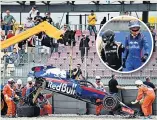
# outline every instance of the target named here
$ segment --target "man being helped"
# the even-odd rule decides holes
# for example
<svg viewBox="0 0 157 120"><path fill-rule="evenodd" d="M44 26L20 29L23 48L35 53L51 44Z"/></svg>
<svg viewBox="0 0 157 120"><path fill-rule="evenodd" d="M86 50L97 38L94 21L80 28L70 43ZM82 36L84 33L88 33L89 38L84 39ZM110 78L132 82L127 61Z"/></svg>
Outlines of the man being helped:
<svg viewBox="0 0 157 120"><path fill-rule="evenodd" d="M117 42L116 42L114 38L115 34L112 30L107 30L103 33L102 38L102 40L104 43L103 47L100 54L103 61L110 67L115 70L121 71L122 69L122 52L124 52L124 48L122 44L123 43Z"/></svg>
<svg viewBox="0 0 157 120"><path fill-rule="evenodd" d="M94 83L95 88L101 91L107 92L106 91L104 87L104 85L101 81L101 77L100 76L96 76L95 80L96 79L95 85ZM96 108L96 115L100 115L101 110L103 109L102 101L99 99L97 99L96 102L97 103Z"/></svg>
<svg viewBox="0 0 157 120"><path fill-rule="evenodd" d="M140 33L140 22L136 20L131 20L129 23L130 34L129 35L126 39L125 42L125 49L123 63L124 63L123 66L125 68L124 71L130 71L134 70L138 68L142 65L142 62L145 62L147 60L148 56L148 50L149 46L147 41L144 36ZM144 54L141 57L142 52L142 50ZM143 50L144 47L144 52Z"/></svg>
<svg viewBox="0 0 157 120"><path fill-rule="evenodd" d="M15 82L13 78L11 78L7 81L9 82L4 86L3 91L4 96L5 100L6 103L8 108L7 111L7 115L5 116L10 117L15 117L16 115L16 108L15 104L13 100L15 98L19 99L19 98L15 93L14 88L13 90L15 83Z"/></svg>
<svg viewBox="0 0 157 120"><path fill-rule="evenodd" d="M135 85L136 85L138 89L138 93L137 97L135 101L134 101L130 103L135 104L139 102L141 103L142 110L144 114L146 120L147 118L150 119L151 119L152 111L152 105L155 99L155 93L153 89L154 88L148 87L146 85L145 86L141 80L137 80L136 82L135 80Z"/></svg>

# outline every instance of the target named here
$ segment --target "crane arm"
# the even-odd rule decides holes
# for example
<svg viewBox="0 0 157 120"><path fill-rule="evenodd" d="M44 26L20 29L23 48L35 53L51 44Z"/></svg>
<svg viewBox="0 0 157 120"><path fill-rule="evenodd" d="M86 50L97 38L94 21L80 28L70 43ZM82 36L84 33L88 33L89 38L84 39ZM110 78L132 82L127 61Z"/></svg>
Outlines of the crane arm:
<svg viewBox="0 0 157 120"><path fill-rule="evenodd" d="M43 22L38 25L23 32L15 36L1 42L1 50L9 47L10 46L22 41L25 40L30 37L41 32L44 32L50 37L57 39L57 40L61 38L61 35L64 33L60 30L59 30L55 27L50 24L46 21Z"/></svg>

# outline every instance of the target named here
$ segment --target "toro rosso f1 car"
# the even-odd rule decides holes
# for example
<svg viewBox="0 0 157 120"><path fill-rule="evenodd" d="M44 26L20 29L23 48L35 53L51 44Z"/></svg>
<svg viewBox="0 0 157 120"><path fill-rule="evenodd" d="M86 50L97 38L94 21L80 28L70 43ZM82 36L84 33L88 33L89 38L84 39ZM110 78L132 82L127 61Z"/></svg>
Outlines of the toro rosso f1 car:
<svg viewBox="0 0 157 120"><path fill-rule="evenodd" d="M44 89L68 96L88 103L95 104L93 105L103 104L104 109L109 111L114 110L116 110L120 105L121 111L121 112L126 114L129 115L134 116L138 113L136 111L127 106L118 99L117 95L113 94L109 94L109 93L98 90L95 87L91 82L84 80L79 80L72 79L69 77L69 73L64 70L50 66L37 66L32 68L32 72L28 74L32 76L33 76L36 81L41 82L41 85L43 89ZM101 103L97 103L96 100L99 99L100 99Z"/></svg>

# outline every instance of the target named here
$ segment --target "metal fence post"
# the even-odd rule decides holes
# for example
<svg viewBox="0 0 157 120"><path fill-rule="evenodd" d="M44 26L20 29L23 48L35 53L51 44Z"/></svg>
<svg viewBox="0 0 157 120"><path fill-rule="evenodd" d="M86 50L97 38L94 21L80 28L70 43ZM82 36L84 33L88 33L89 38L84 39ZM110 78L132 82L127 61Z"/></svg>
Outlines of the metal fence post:
<svg viewBox="0 0 157 120"><path fill-rule="evenodd" d="M71 41L71 48L70 61L70 79L72 76L72 65L73 63L72 59L73 51L73 41Z"/></svg>
<svg viewBox="0 0 157 120"><path fill-rule="evenodd" d="M5 82L4 83L5 79L5 73L7 73L7 72L6 68L7 70L6 66L7 68L6 63L6 57L4 57L4 64L3 77L3 84L2 82L3 86Z"/></svg>
<svg viewBox="0 0 157 120"><path fill-rule="evenodd" d="M87 47L85 47L85 57L84 55L85 59L85 78L87 81Z"/></svg>

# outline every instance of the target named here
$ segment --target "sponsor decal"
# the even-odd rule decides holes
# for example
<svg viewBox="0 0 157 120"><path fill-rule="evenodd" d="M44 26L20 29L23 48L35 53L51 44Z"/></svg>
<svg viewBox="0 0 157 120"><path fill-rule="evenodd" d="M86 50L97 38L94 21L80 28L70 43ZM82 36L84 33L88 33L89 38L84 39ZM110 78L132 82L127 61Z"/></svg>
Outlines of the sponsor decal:
<svg viewBox="0 0 157 120"><path fill-rule="evenodd" d="M75 89L76 91L77 84L73 83L72 86L68 86L68 84L67 83L63 83L57 84L53 82L51 82L49 81L47 85L47 88L53 89L53 90L65 93L70 95L74 95L75 93Z"/></svg>
<svg viewBox="0 0 157 120"><path fill-rule="evenodd" d="M134 110L124 107L122 107L122 111L130 114L134 114Z"/></svg>
<svg viewBox="0 0 157 120"><path fill-rule="evenodd" d="M113 46L113 48L117 48L117 46Z"/></svg>
<svg viewBox="0 0 157 120"><path fill-rule="evenodd" d="M114 53L118 51L116 50L108 50L110 51L106 51L106 53Z"/></svg>
<svg viewBox="0 0 157 120"><path fill-rule="evenodd" d="M129 48L132 49L140 49L140 46L138 45L130 45Z"/></svg>
<svg viewBox="0 0 157 120"><path fill-rule="evenodd" d="M139 42L133 41L135 42L132 41L130 42L129 43L129 48L136 49L140 49L140 47L138 43Z"/></svg>
<svg viewBox="0 0 157 120"><path fill-rule="evenodd" d="M53 75L55 77L66 78L66 71L62 70L61 70L58 68L51 68L53 69L49 69L45 71L46 72L41 75L42 76Z"/></svg>

